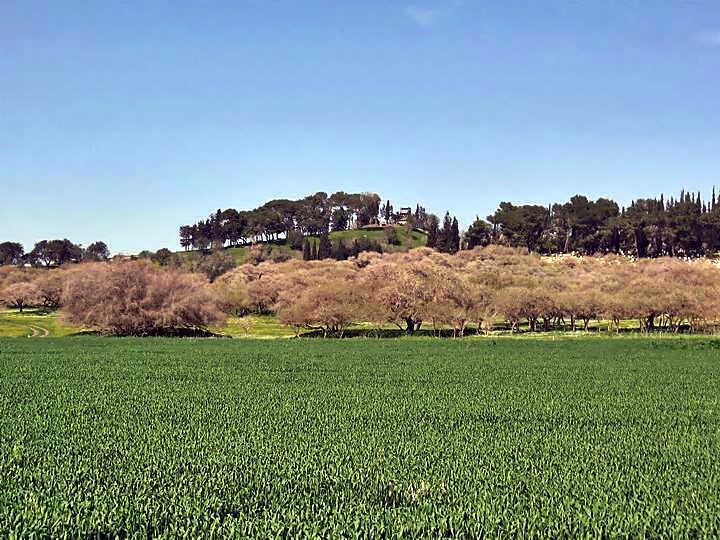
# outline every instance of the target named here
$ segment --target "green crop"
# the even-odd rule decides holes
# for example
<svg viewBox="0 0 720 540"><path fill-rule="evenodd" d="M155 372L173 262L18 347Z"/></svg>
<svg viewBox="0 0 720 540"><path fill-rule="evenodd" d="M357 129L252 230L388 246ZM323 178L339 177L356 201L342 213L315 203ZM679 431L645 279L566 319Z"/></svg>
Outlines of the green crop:
<svg viewBox="0 0 720 540"><path fill-rule="evenodd" d="M712 537L720 534L720 373L718 341L697 339L631 340L440 340L190 340L83 338L0 339L0 537L230 536L249 537L425 536L582 537Z"/></svg>

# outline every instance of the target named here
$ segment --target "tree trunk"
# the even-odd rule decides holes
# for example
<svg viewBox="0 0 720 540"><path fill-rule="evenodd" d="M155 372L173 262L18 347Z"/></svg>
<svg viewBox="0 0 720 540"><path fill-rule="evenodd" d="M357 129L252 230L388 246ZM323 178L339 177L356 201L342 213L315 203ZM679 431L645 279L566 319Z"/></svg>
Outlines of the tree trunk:
<svg viewBox="0 0 720 540"><path fill-rule="evenodd" d="M646 327L649 332L655 328L654 320L655 322L655 316L656 315L652 314L647 317Z"/></svg>
<svg viewBox="0 0 720 540"><path fill-rule="evenodd" d="M407 317L405 318L406 326L406 332L409 334L413 334L415 330L415 322L411 317Z"/></svg>

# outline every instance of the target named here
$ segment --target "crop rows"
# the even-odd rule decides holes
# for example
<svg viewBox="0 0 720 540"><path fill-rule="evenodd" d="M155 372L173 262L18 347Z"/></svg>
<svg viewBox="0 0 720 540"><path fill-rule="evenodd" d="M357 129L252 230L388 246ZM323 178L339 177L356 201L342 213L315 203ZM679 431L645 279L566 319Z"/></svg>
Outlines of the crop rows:
<svg viewBox="0 0 720 540"><path fill-rule="evenodd" d="M259 536L530 536L717 536L720 532L720 367L716 342L704 339L547 341L511 340L459 342L413 340L289 341L263 342L216 340L111 339L87 338L0 341L0 536Z"/></svg>

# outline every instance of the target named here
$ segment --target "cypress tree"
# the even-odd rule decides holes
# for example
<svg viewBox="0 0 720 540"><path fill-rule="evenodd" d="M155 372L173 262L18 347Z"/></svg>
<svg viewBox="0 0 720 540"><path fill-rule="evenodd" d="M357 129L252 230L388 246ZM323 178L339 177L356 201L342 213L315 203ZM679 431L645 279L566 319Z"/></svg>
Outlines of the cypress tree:
<svg viewBox="0 0 720 540"><path fill-rule="evenodd" d="M428 231L426 243L426 247L435 248L437 247L438 231L438 220L433 214L429 219Z"/></svg>
<svg viewBox="0 0 720 540"><path fill-rule="evenodd" d="M459 225L457 220L458 219L454 217L452 221L450 232L450 236L448 242L448 252L452 253L456 253L459 249L460 244Z"/></svg>
<svg viewBox="0 0 720 540"><path fill-rule="evenodd" d="M349 256L350 253L342 238L338 242L335 252L334 257L337 260L346 260Z"/></svg>
<svg viewBox="0 0 720 540"><path fill-rule="evenodd" d="M313 241L310 256L310 260L316 260L318 259L317 246L317 242Z"/></svg>
<svg viewBox="0 0 720 540"><path fill-rule="evenodd" d="M318 260L326 259L332 257L332 244L327 233L324 233L320 238L317 252L317 256Z"/></svg>
<svg viewBox="0 0 720 540"><path fill-rule="evenodd" d="M437 236L436 247L439 251L446 253L450 251L451 245L451 235L452 221L448 210L443 220L443 224L442 229L440 229Z"/></svg>
<svg viewBox="0 0 720 540"><path fill-rule="evenodd" d="M392 218L393 210L393 208L390 200L387 200L385 205L384 208L384 213L383 217L385 221L386 224L389 224Z"/></svg>
<svg viewBox="0 0 720 540"><path fill-rule="evenodd" d="M224 242L221 224L222 220L221 215L221 210L218 208L214 216L211 216L211 228L212 242L214 247L218 247L225 243Z"/></svg>
<svg viewBox="0 0 720 540"><path fill-rule="evenodd" d="M303 260L306 261L311 260L311 250L309 240L306 238L303 243Z"/></svg>
<svg viewBox="0 0 720 540"><path fill-rule="evenodd" d="M715 210L716 206L716 198L715 187L713 186L712 190L712 194L710 210L713 211Z"/></svg>

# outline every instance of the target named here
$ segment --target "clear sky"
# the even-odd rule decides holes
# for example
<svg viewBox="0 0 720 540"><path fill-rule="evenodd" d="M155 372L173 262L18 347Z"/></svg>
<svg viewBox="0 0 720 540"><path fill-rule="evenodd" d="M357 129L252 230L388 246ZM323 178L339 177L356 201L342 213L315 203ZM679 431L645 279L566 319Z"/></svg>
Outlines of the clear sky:
<svg viewBox="0 0 720 540"><path fill-rule="evenodd" d="M487 216L501 200L547 204L579 193L611 197L624 205L635 197L677 192L682 188L707 193L720 182L720 1L492 1L400 2L387 0L309 1L42 1L0 0L0 239L21 241L28 251L38 239L64 237L85 245L101 238L115 253L177 246L177 228L220 208L250 209L273 197L298 197L318 191L376 191L399 206L419 202L438 214L450 208L465 227L475 215Z"/></svg>

